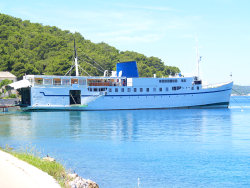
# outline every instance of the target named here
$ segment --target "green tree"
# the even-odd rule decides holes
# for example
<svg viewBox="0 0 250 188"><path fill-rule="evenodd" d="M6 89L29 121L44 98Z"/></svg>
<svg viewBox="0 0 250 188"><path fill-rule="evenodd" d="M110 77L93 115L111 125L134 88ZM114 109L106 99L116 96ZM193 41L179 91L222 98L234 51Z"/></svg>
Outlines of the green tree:
<svg viewBox="0 0 250 188"><path fill-rule="evenodd" d="M156 57L146 57L145 55L131 51L121 51L103 42L97 44L85 39L79 32L72 33L67 30L62 30L54 26L43 26L42 24L32 23L27 20L22 21L21 19L16 18L4 14L0 14L0 70L5 71L9 71L16 75L20 80L24 74L46 74L63 75L68 71L72 64L74 55L74 39L76 40L77 50L80 65L86 71L82 71L82 75L87 75L86 70L89 75L96 76L103 75L103 71L106 70L111 71L116 69L116 63L126 61L137 61L137 64L140 76L145 77L152 77L154 73L158 76L167 76L176 74L181 71L176 67L168 66L160 59Z"/></svg>
<svg viewBox="0 0 250 188"><path fill-rule="evenodd" d="M12 83L12 81L8 79L5 79L1 81L0 84L0 88L2 88L2 87L7 85L11 83Z"/></svg>

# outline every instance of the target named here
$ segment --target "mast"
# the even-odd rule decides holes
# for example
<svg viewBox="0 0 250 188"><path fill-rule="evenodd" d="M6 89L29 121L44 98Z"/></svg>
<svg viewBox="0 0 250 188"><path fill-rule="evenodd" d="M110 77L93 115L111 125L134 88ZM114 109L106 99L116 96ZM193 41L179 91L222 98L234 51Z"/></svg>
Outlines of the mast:
<svg viewBox="0 0 250 188"><path fill-rule="evenodd" d="M75 38L74 41L74 50L75 54L74 52L75 58L75 66L76 72L76 76L79 76L78 66L78 62L77 59L78 61L77 57L77 53L76 49Z"/></svg>
<svg viewBox="0 0 250 188"><path fill-rule="evenodd" d="M197 57L197 76L199 80L200 77L200 68L199 67L201 60L202 57L199 55L198 45L198 41L196 38L196 44L197 42L196 47L196 51L197 55L196 53Z"/></svg>
<svg viewBox="0 0 250 188"><path fill-rule="evenodd" d="M199 79L200 76L199 67L200 59L199 61L199 56L198 47L196 48L197 58L197 76Z"/></svg>

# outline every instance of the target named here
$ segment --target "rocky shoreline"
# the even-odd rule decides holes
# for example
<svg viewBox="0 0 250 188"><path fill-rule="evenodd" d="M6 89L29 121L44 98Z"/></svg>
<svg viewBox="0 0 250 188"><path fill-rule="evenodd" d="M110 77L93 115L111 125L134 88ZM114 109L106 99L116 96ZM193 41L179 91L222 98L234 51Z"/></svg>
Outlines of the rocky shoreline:
<svg viewBox="0 0 250 188"><path fill-rule="evenodd" d="M69 188L99 188L98 184L91 180L87 179L85 179L79 176L78 174L74 173L68 173L67 176L68 181L65 184L66 187ZM50 162L54 162L57 161L53 158L48 156L46 157L45 157L42 159Z"/></svg>
<svg viewBox="0 0 250 188"><path fill-rule="evenodd" d="M91 180L87 179L87 180L79 176L77 175L79 174L68 174L68 176L69 176L71 180L70 181L66 183L66 187L75 188L99 188L99 187L96 183Z"/></svg>

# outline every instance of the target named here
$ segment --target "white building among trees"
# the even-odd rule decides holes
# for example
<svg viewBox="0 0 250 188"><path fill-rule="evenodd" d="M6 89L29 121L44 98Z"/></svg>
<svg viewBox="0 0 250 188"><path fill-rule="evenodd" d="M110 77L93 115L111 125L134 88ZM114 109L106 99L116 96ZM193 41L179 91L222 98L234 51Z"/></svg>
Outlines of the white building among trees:
<svg viewBox="0 0 250 188"><path fill-rule="evenodd" d="M16 96L16 90L6 89L6 85L10 84L12 81L12 83L17 81L16 76L9 72L0 72L0 98L4 97L8 97L9 96L14 97L14 93Z"/></svg>
<svg viewBox="0 0 250 188"><path fill-rule="evenodd" d="M13 82L17 81L16 80L16 76L9 72L0 72L0 82L6 79L11 80Z"/></svg>

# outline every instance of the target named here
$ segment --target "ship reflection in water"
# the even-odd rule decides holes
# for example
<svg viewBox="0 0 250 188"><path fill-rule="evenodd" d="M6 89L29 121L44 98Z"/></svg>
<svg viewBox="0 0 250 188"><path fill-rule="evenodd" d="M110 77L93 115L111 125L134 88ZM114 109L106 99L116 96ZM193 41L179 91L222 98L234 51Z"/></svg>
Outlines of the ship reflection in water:
<svg viewBox="0 0 250 188"><path fill-rule="evenodd" d="M174 135L185 134L186 130L193 136L198 137L203 135L202 132L206 132L206 126L217 126L217 130L222 124L218 123L218 121L231 123L231 113L229 109L222 109L215 110L216 121L216 125L210 120L209 114L213 111L209 110L201 110L197 109L189 110L184 109L182 110L131 110L109 111L82 111L42 112L27 112L14 114L10 114L7 116L1 117L1 123L2 125L0 135L22 140L29 140L49 137L54 138L60 138L105 140L128 141L161 140L166 140L168 134ZM220 111L225 115L221 116Z"/></svg>
<svg viewBox="0 0 250 188"><path fill-rule="evenodd" d="M44 154L48 154L63 162L66 166L85 178L95 180L102 188L125 187L137 187L137 178L140 178L141 187L165 187L169 185L173 187L205 187L209 185L213 187L235 187L250 186L250 172L248 168L250 164L248 158L250 154L250 143L245 141L250 139L249 130L250 108L246 108L243 112L236 106L229 109L195 109L149 110L91 111L29 112L8 113L0 116L0 142L3 147L6 143L12 147L17 148L24 145L34 146Z"/></svg>

